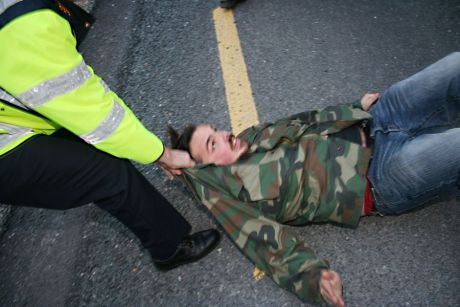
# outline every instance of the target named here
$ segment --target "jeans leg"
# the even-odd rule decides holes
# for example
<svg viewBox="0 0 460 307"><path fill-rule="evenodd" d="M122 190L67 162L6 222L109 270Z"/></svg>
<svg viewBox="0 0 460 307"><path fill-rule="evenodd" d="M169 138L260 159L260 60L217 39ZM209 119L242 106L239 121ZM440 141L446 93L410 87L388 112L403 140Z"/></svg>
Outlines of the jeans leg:
<svg viewBox="0 0 460 307"><path fill-rule="evenodd" d="M456 122L455 126L459 126L460 118L460 52L455 52L442 59L410 77L393 85L383 93L378 102L371 108L370 112L373 116L371 127L371 135L374 136L377 131L387 132L398 131L402 131L410 134L426 128L442 126Z"/></svg>
<svg viewBox="0 0 460 307"><path fill-rule="evenodd" d="M370 121L371 133L375 140L373 158L369 168L368 176L375 190L376 206L381 213L396 214L412 209L440 196L448 190L452 189L459 180L460 138L459 132L460 122L460 51L451 54L414 75L392 86L384 92L378 102L372 108L370 112L374 118Z"/></svg>
<svg viewBox="0 0 460 307"><path fill-rule="evenodd" d="M440 198L451 193L455 188L459 188L460 176L460 128L454 128L431 133L423 133L409 140L404 133L383 134L379 136L380 146L384 146L377 157L372 160L369 172L369 177L375 189L376 205L377 210L385 214L398 214L415 208Z"/></svg>

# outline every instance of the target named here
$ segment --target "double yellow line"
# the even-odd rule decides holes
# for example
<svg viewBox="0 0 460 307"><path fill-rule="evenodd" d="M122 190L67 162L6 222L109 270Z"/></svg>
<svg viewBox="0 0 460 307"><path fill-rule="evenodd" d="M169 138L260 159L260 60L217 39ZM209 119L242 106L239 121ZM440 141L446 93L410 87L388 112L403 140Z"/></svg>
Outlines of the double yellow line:
<svg viewBox="0 0 460 307"><path fill-rule="evenodd" d="M234 18L233 11L229 9L216 8L213 12L214 23L224 83L232 131L236 135L248 127L259 123L258 116L246 67Z"/></svg>

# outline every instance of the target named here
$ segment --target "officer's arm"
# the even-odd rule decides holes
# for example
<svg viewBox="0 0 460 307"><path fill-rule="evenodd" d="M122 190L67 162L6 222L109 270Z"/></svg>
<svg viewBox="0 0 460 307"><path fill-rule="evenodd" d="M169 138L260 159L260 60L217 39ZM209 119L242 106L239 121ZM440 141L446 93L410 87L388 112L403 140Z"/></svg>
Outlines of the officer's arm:
<svg viewBox="0 0 460 307"><path fill-rule="evenodd" d="M10 47L0 49L0 58L9 59L2 62L0 82L6 91L13 95L26 106L77 135L86 142L110 154L144 163L153 162L160 157L164 149L162 142L154 135L148 131L125 104L85 63L75 47L76 43L68 22L51 10L41 10L22 16L1 30L2 41L7 41Z"/></svg>
<svg viewBox="0 0 460 307"><path fill-rule="evenodd" d="M195 163L191 158L188 152L181 150L172 149L165 147L164 151L160 158L156 161L163 170L170 180L174 178L174 176L181 175L182 171L179 169L184 168L194 167Z"/></svg>

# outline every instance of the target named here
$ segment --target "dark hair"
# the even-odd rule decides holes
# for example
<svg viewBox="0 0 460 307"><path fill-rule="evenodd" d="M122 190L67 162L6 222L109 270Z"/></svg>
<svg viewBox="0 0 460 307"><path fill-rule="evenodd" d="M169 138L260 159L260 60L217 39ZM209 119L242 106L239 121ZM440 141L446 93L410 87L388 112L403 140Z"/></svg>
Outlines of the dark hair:
<svg viewBox="0 0 460 307"><path fill-rule="evenodd" d="M191 156L190 148L190 144L192 136L195 131L197 127L194 125L189 125L183 130L181 134L178 133L173 127L169 126L168 127L168 134L170 138L172 148L177 149L184 150L188 152Z"/></svg>

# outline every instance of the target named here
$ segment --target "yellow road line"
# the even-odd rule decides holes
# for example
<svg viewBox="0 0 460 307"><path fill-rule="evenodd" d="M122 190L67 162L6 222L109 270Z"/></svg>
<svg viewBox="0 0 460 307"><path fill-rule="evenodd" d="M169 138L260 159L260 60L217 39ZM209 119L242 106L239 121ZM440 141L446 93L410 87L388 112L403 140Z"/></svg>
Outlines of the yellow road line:
<svg viewBox="0 0 460 307"><path fill-rule="evenodd" d="M225 89L232 130L236 135L248 127L259 123L258 116L246 67L232 10L228 9L217 8L213 12L214 25L217 39L219 54Z"/></svg>

